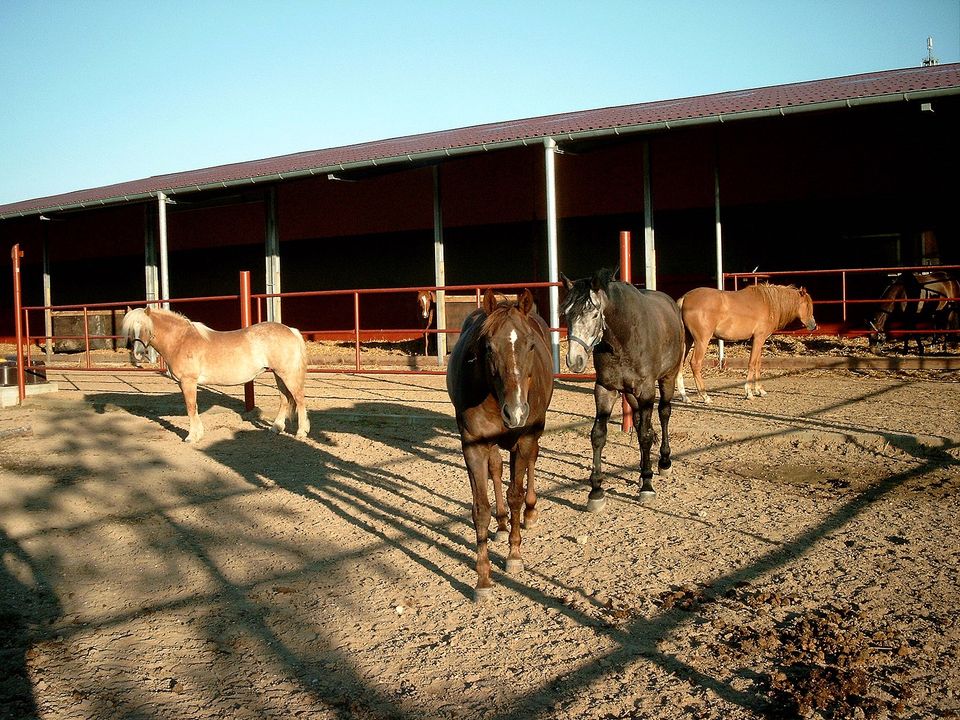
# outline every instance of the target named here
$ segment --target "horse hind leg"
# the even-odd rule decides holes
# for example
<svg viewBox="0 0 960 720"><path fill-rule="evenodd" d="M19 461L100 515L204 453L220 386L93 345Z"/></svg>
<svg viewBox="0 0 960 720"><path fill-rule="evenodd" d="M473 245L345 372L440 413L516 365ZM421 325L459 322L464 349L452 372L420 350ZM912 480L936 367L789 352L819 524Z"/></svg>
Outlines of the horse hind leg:
<svg viewBox="0 0 960 720"><path fill-rule="evenodd" d="M660 475L665 477L670 475L672 469L671 452L669 440L669 423L672 411L672 401L675 390L669 386L668 381L659 381L660 396L658 410L662 438L660 446L660 455L658 463L658 470Z"/></svg>
<svg viewBox="0 0 960 720"><path fill-rule="evenodd" d="M291 404L293 400L291 393L286 384L278 373L274 372L276 382L280 396L280 405L278 413L270 429L279 434L285 431L286 423L292 409Z"/></svg>
<svg viewBox="0 0 960 720"><path fill-rule="evenodd" d="M711 404L712 401L705 389L705 384L702 373L703 362L706 354L709 341L709 338L694 338L693 349L691 360L691 368L697 390L705 404Z"/></svg>

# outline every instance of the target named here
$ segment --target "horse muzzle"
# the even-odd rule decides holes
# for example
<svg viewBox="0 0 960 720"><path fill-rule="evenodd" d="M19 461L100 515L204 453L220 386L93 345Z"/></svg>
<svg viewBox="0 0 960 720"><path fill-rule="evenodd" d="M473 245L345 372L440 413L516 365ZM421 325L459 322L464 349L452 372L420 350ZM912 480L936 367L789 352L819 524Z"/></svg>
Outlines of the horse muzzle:
<svg viewBox="0 0 960 720"><path fill-rule="evenodd" d="M506 427L512 429L521 427L526 423L530 410L529 403L525 402L518 404L505 404L501 406L501 417Z"/></svg>
<svg viewBox="0 0 960 720"><path fill-rule="evenodd" d="M807 330L812 332L812 331L816 330L818 326L817 325L815 321L816 320L811 319L808 323L804 323Z"/></svg>

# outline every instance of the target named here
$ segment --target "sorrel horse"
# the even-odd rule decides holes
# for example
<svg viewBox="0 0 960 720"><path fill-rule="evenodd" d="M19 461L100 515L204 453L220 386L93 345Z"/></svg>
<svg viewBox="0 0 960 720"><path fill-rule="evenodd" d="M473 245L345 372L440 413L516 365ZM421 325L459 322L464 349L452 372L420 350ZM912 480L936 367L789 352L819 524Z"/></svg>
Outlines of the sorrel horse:
<svg viewBox="0 0 960 720"><path fill-rule="evenodd" d="M702 374L702 365L709 342L713 337L728 341L752 339L747 378L744 388L747 399L767 395L760 382L762 348L767 338L774 332L799 319L810 332L816 329L812 298L804 288L763 283L734 291L723 291L707 287L694 288L678 300L685 329L684 363L692 345L691 367L697 389L704 402L708 404L712 401L706 392ZM677 381L682 400L688 402L681 368Z"/></svg>
<svg viewBox="0 0 960 720"><path fill-rule="evenodd" d="M472 493L472 514L477 540L477 582L474 599L483 600L491 595L490 562L487 549L490 508L487 481L492 476L496 505L497 533L507 528L502 482L503 464L499 449L509 450L510 458L510 482L506 497L510 512L509 551L505 570L510 573L522 570L520 523L522 507L523 526L529 528L536 520L535 466L553 388L552 357L548 339L548 327L535 310L532 294L525 289L518 303L499 303L491 290L486 291L482 307L475 310L464 320L458 341L451 352L447 372L447 389L454 408Z"/></svg>
<svg viewBox="0 0 960 720"><path fill-rule="evenodd" d="M181 387L191 428L184 441L197 442L203 437L204 428L197 410L197 388L199 384L239 385L250 381L266 370L273 371L280 394L280 410L271 427L277 432L282 432L291 416L295 405L298 418L297 437L306 437L310 428L304 398L306 351L304 340L298 330L276 322L262 322L240 330L222 332L213 330L178 313L163 309L147 307L129 310L123 318L121 329L130 346L132 363L140 362L145 348L153 347L163 358L171 373Z"/></svg>
<svg viewBox="0 0 960 720"><path fill-rule="evenodd" d="M433 326L435 316L436 304L436 296L434 291L424 290L419 290L417 297L417 301L421 316L425 322L424 327L424 354L429 356L430 335L429 331Z"/></svg>
<svg viewBox="0 0 960 720"><path fill-rule="evenodd" d="M601 269L590 278L573 281L561 275L567 293L561 309L565 315L568 334L567 364L573 372L582 373L592 352L596 374L594 391L596 414L591 433L593 463L587 507L588 511L599 511L605 504L605 493L602 488L601 455L606 442L608 420L621 391L639 421L637 425L640 454L641 500L653 498L651 449L655 438L652 417L656 387L659 386L658 414L662 433L658 466L661 475L667 475L671 467L669 436L669 425L676 380L683 354L683 328L678 307L674 300L662 292L639 289L614 279L615 271Z"/></svg>
<svg viewBox="0 0 960 720"><path fill-rule="evenodd" d="M888 320L891 324L898 321L908 329L914 330L925 321L930 323L933 330L954 330L959 328L960 303L954 298L960 298L960 279L950 271L903 271L883 291L880 307L872 319L867 321L873 331L868 337L870 348L877 352L886 340ZM921 336L915 336L920 355L924 352ZM904 336L904 353L907 349L909 336ZM945 335L944 342L945 347L950 336Z"/></svg>

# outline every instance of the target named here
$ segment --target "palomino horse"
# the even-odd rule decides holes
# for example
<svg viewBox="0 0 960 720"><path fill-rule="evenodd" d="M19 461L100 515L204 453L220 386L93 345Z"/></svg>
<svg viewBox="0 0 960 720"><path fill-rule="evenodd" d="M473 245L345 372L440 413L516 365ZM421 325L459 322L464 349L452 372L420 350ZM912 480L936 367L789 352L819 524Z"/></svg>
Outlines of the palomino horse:
<svg viewBox="0 0 960 720"><path fill-rule="evenodd" d="M653 498L651 449L656 435L651 421L657 385L660 393L658 412L662 435L658 467L661 475L668 475L671 465L668 428L677 375L681 365L684 333L678 308L674 300L662 292L638 289L629 284L614 280L614 271L600 270L593 277L572 281L561 275L567 294L562 307L566 320L569 344L566 360L572 372L582 373L592 352L596 374L594 391L596 415L591 434L593 461L587 510L598 511L606 504L601 475L601 454L606 442L607 424L619 392L623 394L634 413L638 415L638 439L640 451L641 500Z"/></svg>
<svg viewBox="0 0 960 720"><path fill-rule="evenodd" d="M436 304L436 296L434 291L424 290L419 290L417 297L417 301L421 316L424 321L424 354L429 356L430 335L429 331L433 325L435 316Z"/></svg>
<svg viewBox="0 0 960 720"><path fill-rule="evenodd" d="M203 437L204 428L197 410L197 385L204 384L238 385L248 382L267 369L273 372L280 392L280 410L272 426L276 432L282 432L296 405L298 419L297 437L305 437L309 432L309 422L304 401L306 350L304 341L298 330L276 322L262 322L240 330L219 332L173 311L148 307L128 311L123 318L121 332L127 337L134 364L141 359L145 348L152 347L162 356L171 373L181 386L190 422L190 430L184 441L197 442Z"/></svg>
<svg viewBox="0 0 960 720"><path fill-rule="evenodd" d="M960 279L951 272L938 270L914 272L903 271L883 290L881 305L874 317L867 321L874 332L869 335L870 349L877 351L886 340L889 321L899 321L908 329L915 329L925 321L930 322L934 331L958 329L958 302L955 298L960 298ZM918 334L916 340L920 355L925 350ZM908 335L904 337L904 353L907 349ZM944 338L944 345L948 343L949 335Z"/></svg>
<svg viewBox="0 0 960 720"><path fill-rule="evenodd" d="M706 404L712 402L706 392L702 374L702 364L710 340L715 337L727 341L752 339L747 378L744 387L747 399L767 394L760 382L761 353L764 342L773 332L786 326L794 320L800 320L810 332L816 329L812 299L806 289L765 283L746 287L737 291L722 291L707 287L694 288L678 300L685 329L684 362L693 344L691 367L697 389ZM687 401L681 366L677 381L681 399Z"/></svg>
<svg viewBox="0 0 960 720"><path fill-rule="evenodd" d="M537 517L534 478L540 438L544 430L546 413L553 391L552 357L546 324L535 311L533 297L526 289L517 304L498 302L494 293L488 289L483 300L483 306L473 311L464 321L459 339L451 352L447 372L447 389L454 407L473 498L472 514L477 538L477 569L476 601L485 599L491 595L490 564L487 547L490 510L487 481L492 475L496 504L497 531L505 531L507 526L502 483L502 460L499 449L508 450L510 455L510 482L507 497L510 513L509 550L506 566L507 573L522 570L520 521L522 506L524 527L532 527Z"/></svg>

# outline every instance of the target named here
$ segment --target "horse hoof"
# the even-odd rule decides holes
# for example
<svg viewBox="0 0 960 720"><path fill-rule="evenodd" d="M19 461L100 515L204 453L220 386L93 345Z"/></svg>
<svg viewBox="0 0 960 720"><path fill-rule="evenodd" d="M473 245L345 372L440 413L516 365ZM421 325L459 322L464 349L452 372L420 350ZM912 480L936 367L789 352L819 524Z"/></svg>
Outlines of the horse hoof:
<svg viewBox="0 0 960 720"><path fill-rule="evenodd" d="M525 514L523 524L524 528L527 529L531 528L537 524L538 518L538 511L532 511Z"/></svg>
<svg viewBox="0 0 960 720"><path fill-rule="evenodd" d="M662 467L658 469L660 477L669 477L672 473L672 465L667 467Z"/></svg>
<svg viewBox="0 0 960 720"><path fill-rule="evenodd" d="M505 569L508 574L512 574L522 572L524 568L524 564L522 559L512 558L507 558Z"/></svg>
<svg viewBox="0 0 960 720"><path fill-rule="evenodd" d="M703 399L704 404L708 405L712 405L712 400L708 395L704 394Z"/></svg>
<svg viewBox="0 0 960 720"><path fill-rule="evenodd" d="M309 434L305 431L300 431L298 430L295 436L298 439L306 439L308 435Z"/></svg>
<svg viewBox="0 0 960 720"><path fill-rule="evenodd" d="M281 434L283 431L283 427L274 425L271 425L269 430L275 434Z"/></svg>
<svg viewBox="0 0 960 720"><path fill-rule="evenodd" d="M474 592L474 603L483 603L489 601L492 597L493 592L491 587L482 587L484 588L477 587Z"/></svg>
<svg viewBox="0 0 960 720"><path fill-rule="evenodd" d="M586 506L586 510L593 513L602 511L604 508L607 502L605 497L594 499L589 499Z"/></svg>
<svg viewBox="0 0 960 720"><path fill-rule="evenodd" d="M654 500L656 496L656 492L652 489L642 489L639 493L639 499L641 503L645 503Z"/></svg>

